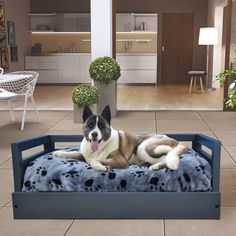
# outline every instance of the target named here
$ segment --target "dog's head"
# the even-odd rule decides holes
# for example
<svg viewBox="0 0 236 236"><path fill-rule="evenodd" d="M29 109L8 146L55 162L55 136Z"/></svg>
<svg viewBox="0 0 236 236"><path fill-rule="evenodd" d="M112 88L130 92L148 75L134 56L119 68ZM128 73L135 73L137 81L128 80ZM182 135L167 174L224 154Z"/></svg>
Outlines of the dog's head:
<svg viewBox="0 0 236 236"><path fill-rule="evenodd" d="M97 151L100 145L105 142L110 138L111 133L111 129L110 125L111 117L110 107L108 106L105 107L101 115L95 115L88 106L85 106L83 113L83 128L84 136L89 143L90 143L92 152L93 152Z"/></svg>

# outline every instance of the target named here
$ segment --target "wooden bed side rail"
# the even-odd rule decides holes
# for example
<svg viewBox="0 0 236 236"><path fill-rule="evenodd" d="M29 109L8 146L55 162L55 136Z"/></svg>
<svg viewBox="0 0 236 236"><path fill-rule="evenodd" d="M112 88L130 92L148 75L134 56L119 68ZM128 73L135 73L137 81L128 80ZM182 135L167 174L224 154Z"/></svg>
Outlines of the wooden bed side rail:
<svg viewBox="0 0 236 236"><path fill-rule="evenodd" d="M220 191L220 167L221 147L221 143L220 141L202 134L197 134L193 143L193 149L202 155L207 159L209 159L210 156L210 160L212 167L212 185L213 191L218 192ZM211 151L211 155L205 151L203 149L204 146L210 149Z"/></svg>
<svg viewBox="0 0 236 236"><path fill-rule="evenodd" d="M15 191L21 191L23 178L25 170L27 163L46 153L51 149L50 144L51 144L50 137L49 135L45 136L37 137L31 139L25 140L19 142L15 142L11 144L12 156L13 167L14 181ZM42 145L44 145L44 150L32 155L29 157L23 159L22 156L23 158L22 152L29 149L36 147Z"/></svg>
<svg viewBox="0 0 236 236"><path fill-rule="evenodd" d="M168 134L168 136L175 139L179 141L192 141L192 147L194 150L200 154L210 162L212 166L212 174L213 178L212 179L212 183L213 191L219 191L220 187L220 163L221 147L221 143L220 141L205 135L201 134ZM207 147L211 152L212 153L207 152L202 148Z"/></svg>

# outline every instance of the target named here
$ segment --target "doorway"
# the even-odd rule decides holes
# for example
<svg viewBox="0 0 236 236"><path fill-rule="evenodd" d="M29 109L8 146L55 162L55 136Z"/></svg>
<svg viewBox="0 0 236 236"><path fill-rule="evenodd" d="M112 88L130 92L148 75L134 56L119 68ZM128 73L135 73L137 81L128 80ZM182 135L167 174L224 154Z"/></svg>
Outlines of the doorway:
<svg viewBox="0 0 236 236"><path fill-rule="evenodd" d="M192 70L193 56L193 49L194 27L194 13L163 13L162 34L162 78L161 80L162 84L179 84L188 83L187 75L187 71Z"/></svg>

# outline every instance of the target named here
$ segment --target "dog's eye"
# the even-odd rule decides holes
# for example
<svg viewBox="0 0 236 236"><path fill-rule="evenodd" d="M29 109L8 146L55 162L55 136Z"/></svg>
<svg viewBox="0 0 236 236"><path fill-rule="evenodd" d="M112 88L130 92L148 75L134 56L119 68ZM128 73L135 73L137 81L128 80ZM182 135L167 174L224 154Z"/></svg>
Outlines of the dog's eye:
<svg viewBox="0 0 236 236"><path fill-rule="evenodd" d="M92 129L93 128L93 124L92 123L88 125L89 129Z"/></svg>
<svg viewBox="0 0 236 236"><path fill-rule="evenodd" d="M98 124L98 128L101 129L105 128L104 127L102 124Z"/></svg>

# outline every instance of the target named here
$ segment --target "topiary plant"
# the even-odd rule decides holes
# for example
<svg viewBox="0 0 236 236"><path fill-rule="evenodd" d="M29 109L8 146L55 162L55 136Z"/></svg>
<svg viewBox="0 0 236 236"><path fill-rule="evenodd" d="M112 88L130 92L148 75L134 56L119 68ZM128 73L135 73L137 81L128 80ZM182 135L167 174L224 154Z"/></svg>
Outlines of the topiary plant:
<svg viewBox="0 0 236 236"><path fill-rule="evenodd" d="M97 88L95 86L87 84L83 84L79 85L73 90L72 95L72 99L73 103L78 105L78 107L83 107L86 105L90 106L91 105L95 104L99 102L99 92Z"/></svg>
<svg viewBox="0 0 236 236"><path fill-rule="evenodd" d="M89 67L89 72L91 79L92 79L97 82L103 84L108 84L113 81L117 81L121 74L120 73L120 67L118 63L113 58L106 56L102 57L100 57L92 61Z"/></svg>
<svg viewBox="0 0 236 236"><path fill-rule="evenodd" d="M230 84L229 87L230 92L229 93L228 97L225 103L227 107L231 107L232 108L236 107L236 93L235 89L236 83L236 57L232 60L231 65L232 63L232 68L230 69L225 70L218 75L216 76L216 80L222 84L223 84L226 78L233 80ZM236 49L235 52L236 54Z"/></svg>

